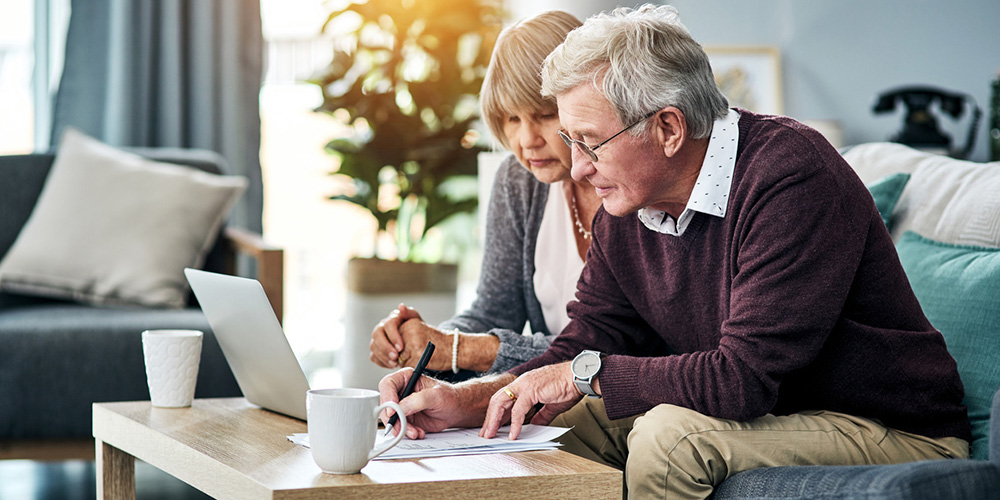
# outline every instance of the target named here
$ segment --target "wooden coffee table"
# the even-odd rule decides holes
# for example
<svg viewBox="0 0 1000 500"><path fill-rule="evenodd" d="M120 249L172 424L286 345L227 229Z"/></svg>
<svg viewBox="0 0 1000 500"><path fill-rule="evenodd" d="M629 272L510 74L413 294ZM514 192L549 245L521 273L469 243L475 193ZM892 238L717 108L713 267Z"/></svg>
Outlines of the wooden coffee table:
<svg viewBox="0 0 1000 500"><path fill-rule="evenodd" d="M322 473L312 460L309 450L287 441L287 434L306 432L305 422L263 410L240 398L195 400L191 408L175 409L155 408L148 402L98 403L93 406L98 499L135 499L134 459L138 458L219 499L285 499L354 498L373 499L520 498L536 500L540 498L619 498L622 491L622 472L559 450L400 460L372 461L358 474L338 476Z"/></svg>

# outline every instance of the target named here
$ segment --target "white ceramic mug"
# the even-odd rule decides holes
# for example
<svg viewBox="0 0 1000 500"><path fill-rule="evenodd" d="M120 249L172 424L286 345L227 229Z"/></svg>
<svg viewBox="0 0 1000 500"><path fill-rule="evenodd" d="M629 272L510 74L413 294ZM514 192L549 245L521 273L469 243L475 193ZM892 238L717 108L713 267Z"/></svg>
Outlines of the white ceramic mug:
<svg viewBox="0 0 1000 500"><path fill-rule="evenodd" d="M195 330L148 330L141 333L148 386L152 405L158 407L189 407L192 403L199 369L203 332Z"/></svg>
<svg viewBox="0 0 1000 500"><path fill-rule="evenodd" d="M307 394L307 420L310 448L314 461L324 472L334 474L357 474L369 461L398 444L403 437L406 429L406 418L398 404L390 401L379 406L379 393L373 390L344 388L309 390ZM378 414L385 408L391 408L399 414L399 433L395 438L375 450Z"/></svg>

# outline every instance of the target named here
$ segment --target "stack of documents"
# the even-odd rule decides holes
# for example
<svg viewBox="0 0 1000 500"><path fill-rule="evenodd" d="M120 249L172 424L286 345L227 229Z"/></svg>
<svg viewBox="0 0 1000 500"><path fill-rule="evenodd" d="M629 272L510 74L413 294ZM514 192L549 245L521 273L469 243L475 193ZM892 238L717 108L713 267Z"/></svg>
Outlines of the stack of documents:
<svg viewBox="0 0 1000 500"><path fill-rule="evenodd" d="M565 433L568 428L528 424L523 426L518 439L512 441L507 438L509 426L502 427L495 438L487 439L478 436L479 428L467 429L451 429L436 433L427 433L423 440L412 440L405 438L396 446L374 460L382 460L495 453L506 453L520 451L549 450L562 446L553 440ZM291 442L305 447L309 447L308 434L300 433L287 436ZM384 436L379 431L376 441L376 447L389 440L393 439L393 435Z"/></svg>

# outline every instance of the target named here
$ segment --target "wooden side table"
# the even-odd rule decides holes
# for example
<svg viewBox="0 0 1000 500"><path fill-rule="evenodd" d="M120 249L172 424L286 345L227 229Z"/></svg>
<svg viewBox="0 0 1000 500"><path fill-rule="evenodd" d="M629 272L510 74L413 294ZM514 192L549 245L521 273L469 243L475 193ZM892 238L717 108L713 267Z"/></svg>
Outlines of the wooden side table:
<svg viewBox="0 0 1000 500"><path fill-rule="evenodd" d="M399 460L371 461L359 474L339 476L322 473L313 461L309 451L286 440L288 434L306 432L305 422L263 410L240 398L195 400L191 408L175 409L155 408L148 402L94 403L93 411L98 499L135 499L134 459L139 458L218 499L307 499L334 498L355 499L502 498L619 498L622 491L622 472L559 450Z"/></svg>

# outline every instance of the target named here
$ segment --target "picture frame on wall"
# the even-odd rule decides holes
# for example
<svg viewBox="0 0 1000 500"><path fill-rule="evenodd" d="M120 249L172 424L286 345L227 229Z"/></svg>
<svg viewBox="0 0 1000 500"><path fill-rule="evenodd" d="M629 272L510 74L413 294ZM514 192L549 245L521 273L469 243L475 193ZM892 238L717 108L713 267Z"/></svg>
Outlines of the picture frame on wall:
<svg viewBox="0 0 1000 500"><path fill-rule="evenodd" d="M704 48L709 58L717 84L729 101L730 107L738 107L765 114L783 114L783 100L781 80L781 63L780 52L776 47L766 46L706 46Z"/></svg>

